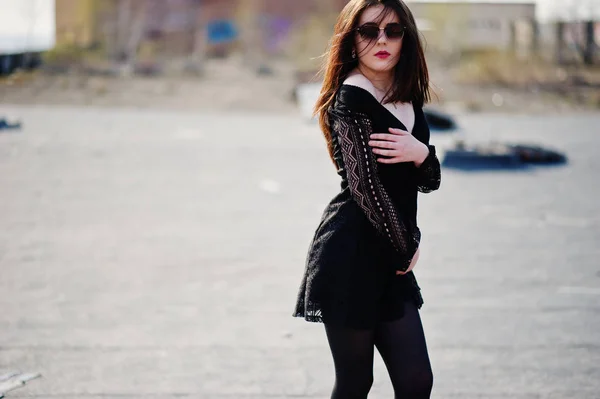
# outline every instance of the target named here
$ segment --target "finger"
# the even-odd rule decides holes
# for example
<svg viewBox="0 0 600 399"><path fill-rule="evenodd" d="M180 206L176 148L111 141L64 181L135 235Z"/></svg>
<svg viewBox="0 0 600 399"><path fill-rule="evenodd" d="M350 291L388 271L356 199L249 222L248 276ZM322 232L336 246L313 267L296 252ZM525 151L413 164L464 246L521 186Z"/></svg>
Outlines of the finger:
<svg viewBox="0 0 600 399"><path fill-rule="evenodd" d="M395 158L382 158L378 159L378 162L386 164L391 164L403 162L402 158L398 157L393 157Z"/></svg>
<svg viewBox="0 0 600 399"><path fill-rule="evenodd" d="M407 272L397 271L396 270L396 275L405 275L406 273Z"/></svg>
<svg viewBox="0 0 600 399"><path fill-rule="evenodd" d="M391 141L395 141L397 137L395 135L387 133L375 133L377 134L372 134L370 137L370 139L379 140Z"/></svg>
<svg viewBox="0 0 600 399"><path fill-rule="evenodd" d="M396 155L396 152L392 150L388 150L376 148L374 148L373 151L376 155L377 154L389 157Z"/></svg>
<svg viewBox="0 0 600 399"><path fill-rule="evenodd" d="M393 128L389 128L389 130L392 134L401 135L407 135L409 134L408 131L402 130L403 129Z"/></svg>
<svg viewBox="0 0 600 399"><path fill-rule="evenodd" d="M389 141L369 141L369 145L373 147L386 148L394 149L394 143Z"/></svg>

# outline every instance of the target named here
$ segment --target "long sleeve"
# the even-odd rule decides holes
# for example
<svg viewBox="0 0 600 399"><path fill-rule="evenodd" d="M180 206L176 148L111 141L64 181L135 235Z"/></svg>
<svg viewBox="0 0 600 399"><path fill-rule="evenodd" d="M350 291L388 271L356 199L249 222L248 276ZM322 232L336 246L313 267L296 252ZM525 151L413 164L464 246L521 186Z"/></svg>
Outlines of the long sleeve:
<svg viewBox="0 0 600 399"><path fill-rule="evenodd" d="M428 145L429 150L429 154L422 164L417 169L417 188L419 192L425 193L429 193L436 190L440 187L441 179L441 170L440 163L436 155L436 148L432 145Z"/></svg>
<svg viewBox="0 0 600 399"><path fill-rule="evenodd" d="M378 166L375 154L367 143L372 132L371 120L365 114L355 113L347 113L332 111L332 128L340 145L350 191L353 198L364 212L371 223L377 230L388 238L393 246L403 259L402 264L397 267L401 270L407 270L418 247L421 235L417 226L410 222L399 213L378 177Z"/></svg>

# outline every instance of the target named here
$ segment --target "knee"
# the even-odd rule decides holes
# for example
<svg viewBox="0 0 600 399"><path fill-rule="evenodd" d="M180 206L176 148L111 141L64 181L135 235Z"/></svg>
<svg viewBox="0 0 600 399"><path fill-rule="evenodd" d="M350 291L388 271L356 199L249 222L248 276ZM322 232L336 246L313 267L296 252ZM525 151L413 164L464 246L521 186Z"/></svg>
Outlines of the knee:
<svg viewBox="0 0 600 399"><path fill-rule="evenodd" d="M431 369L427 368L422 370L406 374L399 380L394 381L393 385L397 396L416 399L426 399L430 398L433 385L433 374Z"/></svg>
<svg viewBox="0 0 600 399"><path fill-rule="evenodd" d="M353 398L360 399L367 398L367 396L370 391L373 384L373 375L372 373L359 376L355 374L351 375L336 375L335 392L334 398Z"/></svg>
<svg viewBox="0 0 600 399"><path fill-rule="evenodd" d="M416 386L418 392L422 393L425 397L429 398L432 390L433 386L434 377L431 369L427 369L427 370L422 372L417 378Z"/></svg>
<svg viewBox="0 0 600 399"><path fill-rule="evenodd" d="M372 374L368 374L370 375L365 376L357 387L359 389L360 393L365 395L365 397L366 397L371 389L374 381L374 378Z"/></svg>

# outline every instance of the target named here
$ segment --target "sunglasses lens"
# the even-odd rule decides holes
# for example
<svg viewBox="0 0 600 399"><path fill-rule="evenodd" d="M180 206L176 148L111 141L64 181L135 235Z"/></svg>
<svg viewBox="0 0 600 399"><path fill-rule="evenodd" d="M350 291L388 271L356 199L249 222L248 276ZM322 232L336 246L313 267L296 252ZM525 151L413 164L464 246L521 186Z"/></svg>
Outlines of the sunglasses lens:
<svg viewBox="0 0 600 399"><path fill-rule="evenodd" d="M380 30L377 25L364 25L357 29L361 37L366 40L375 40L379 38L379 34ZM384 29L385 34L388 39L401 39L404 35L404 29L402 25L393 23L395 24L388 24Z"/></svg>
<svg viewBox="0 0 600 399"><path fill-rule="evenodd" d="M374 26L364 26L360 28L359 29L359 34L365 39L377 39L378 37L379 32L379 28Z"/></svg>
<svg viewBox="0 0 600 399"><path fill-rule="evenodd" d="M390 39L399 39L403 37L404 33L402 26L398 25L394 26L390 25L385 28L385 32L386 36Z"/></svg>

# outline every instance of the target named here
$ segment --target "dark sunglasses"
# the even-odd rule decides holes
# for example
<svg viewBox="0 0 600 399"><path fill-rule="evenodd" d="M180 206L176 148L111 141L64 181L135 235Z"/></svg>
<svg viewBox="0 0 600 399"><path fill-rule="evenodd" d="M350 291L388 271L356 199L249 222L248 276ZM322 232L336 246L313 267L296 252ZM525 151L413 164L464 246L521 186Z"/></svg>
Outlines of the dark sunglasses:
<svg viewBox="0 0 600 399"><path fill-rule="evenodd" d="M379 28L379 26L373 23L367 23L355 29L363 39L368 40L378 40L380 31L383 30L386 36L390 40L398 40L404 37L405 27L397 23L392 23L388 24L383 28Z"/></svg>

